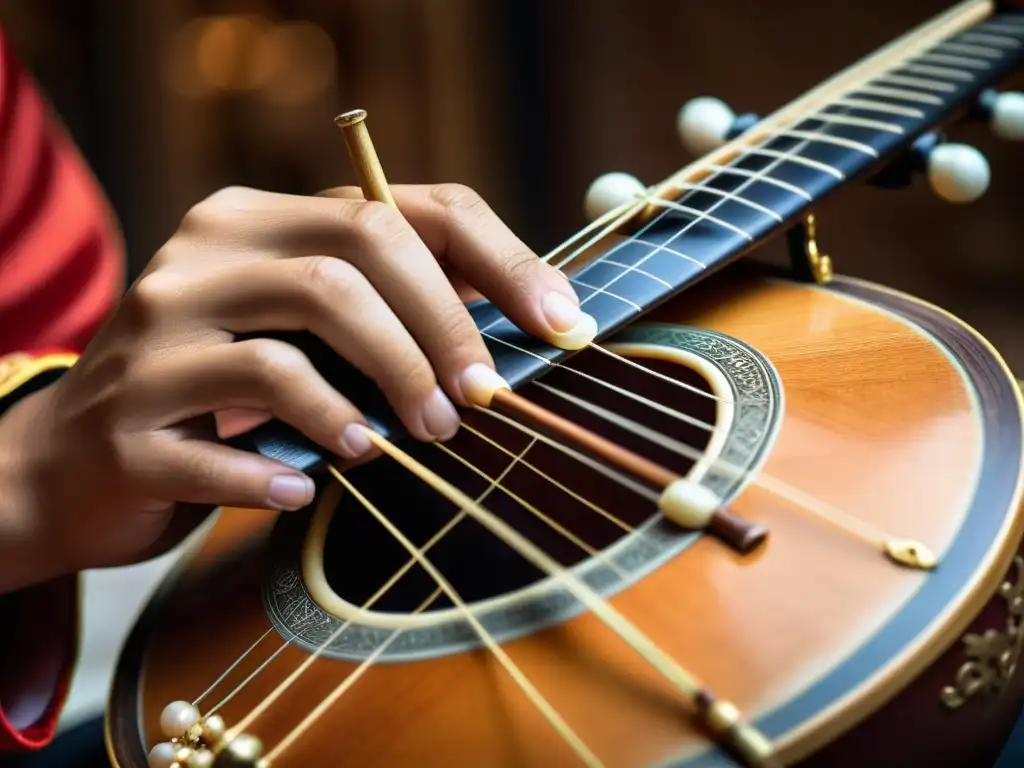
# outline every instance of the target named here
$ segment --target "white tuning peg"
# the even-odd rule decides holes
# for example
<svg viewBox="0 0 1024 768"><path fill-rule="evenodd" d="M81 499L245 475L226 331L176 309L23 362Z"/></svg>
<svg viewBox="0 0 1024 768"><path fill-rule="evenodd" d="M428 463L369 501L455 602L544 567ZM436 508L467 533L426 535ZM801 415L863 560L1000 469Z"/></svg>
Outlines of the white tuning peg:
<svg viewBox="0 0 1024 768"><path fill-rule="evenodd" d="M990 180L990 170L988 162L982 153L968 145L953 143L940 143L931 150L927 157L927 175L931 188L940 198L952 203L968 203L979 199L988 188Z"/></svg>
<svg viewBox="0 0 1024 768"><path fill-rule="evenodd" d="M1018 92L1005 92L995 96L990 104L989 124L994 134L1001 139L1011 141L1024 141L1024 93Z"/></svg>
<svg viewBox="0 0 1024 768"><path fill-rule="evenodd" d="M736 115L729 106L717 98L704 96L693 99L683 106L678 113L676 125L679 138L685 148L695 156L702 156L722 145L727 141L736 121Z"/></svg>
<svg viewBox="0 0 1024 768"><path fill-rule="evenodd" d="M612 210L630 202L635 202L646 194L646 188L640 180L630 174L619 172L610 172L598 177L589 187L585 195L584 210L588 221L594 221Z"/></svg>

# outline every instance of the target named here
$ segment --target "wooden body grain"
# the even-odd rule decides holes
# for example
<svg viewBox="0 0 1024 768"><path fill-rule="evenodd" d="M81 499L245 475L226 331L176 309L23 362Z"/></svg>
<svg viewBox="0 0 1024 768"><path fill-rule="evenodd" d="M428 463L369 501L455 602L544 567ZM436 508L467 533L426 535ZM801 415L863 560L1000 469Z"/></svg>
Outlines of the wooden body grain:
<svg viewBox="0 0 1024 768"><path fill-rule="evenodd" d="M785 393L785 420L763 472L898 536L919 539L941 556L957 534L976 491L984 444L978 407L964 372L933 339L893 313L832 291L774 280L712 279L655 312L652 319L718 330L754 346L775 364ZM740 556L709 536L611 600L619 610L714 690L754 718L790 700L869 641L930 575L897 567L864 543L820 522L801 508L756 486L747 487L732 506L737 513L770 529L770 540L751 555ZM573 754L485 650L411 663L373 667L310 732L276 762L275 766L563 766L576 764ZM108 740L119 768L140 768L139 727L149 745L159 740L158 713L170 700L195 698L269 626L261 601L262 552L274 518L267 513L226 509L191 561L150 607L125 649L110 715ZM678 763L709 748L706 738L694 730L678 694L590 614L504 645L507 652L607 766L651 766ZM1015 510L1006 509L1005 541L976 564L977 577L931 626L921 625L919 639L883 673L867 679L859 692L778 742L786 762L798 761L845 734L856 741L858 722L913 685L944 651L955 661L961 631L986 608L1021 535ZM251 728L271 748L357 665L323 660L301 679ZM229 725L244 716L306 657L290 647L222 710ZM934 686L915 699L924 717L915 727L957 729L957 714L942 710ZM226 692L282 644L273 633L219 690ZM1005 713L1021 700L1017 695L970 705ZM128 702L137 688L141 726Z"/></svg>

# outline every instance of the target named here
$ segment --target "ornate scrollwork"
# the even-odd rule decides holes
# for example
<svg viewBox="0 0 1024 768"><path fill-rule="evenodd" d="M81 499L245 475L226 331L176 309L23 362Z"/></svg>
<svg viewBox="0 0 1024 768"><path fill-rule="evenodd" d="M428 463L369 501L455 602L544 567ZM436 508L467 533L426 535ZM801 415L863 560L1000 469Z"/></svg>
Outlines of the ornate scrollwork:
<svg viewBox="0 0 1024 768"><path fill-rule="evenodd" d="M1002 690L1012 678L1024 647L1024 557L1018 555L1014 560L1017 572L1017 580L1007 580L999 587L998 594L1006 601L1009 614L1004 631L992 629L985 631L982 635L968 634L963 639L968 661L961 666L957 673L954 685L944 687L941 693L941 701L951 709L959 708L980 694L994 694Z"/></svg>

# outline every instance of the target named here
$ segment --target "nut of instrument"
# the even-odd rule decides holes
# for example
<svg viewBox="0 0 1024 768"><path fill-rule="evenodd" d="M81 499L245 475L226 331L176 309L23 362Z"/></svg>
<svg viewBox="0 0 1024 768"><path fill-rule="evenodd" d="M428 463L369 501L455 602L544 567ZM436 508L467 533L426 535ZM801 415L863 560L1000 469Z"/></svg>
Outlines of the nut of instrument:
<svg viewBox="0 0 1024 768"><path fill-rule="evenodd" d="M161 713L160 724L163 734L170 739L179 738L200 721L200 713L196 707L186 701L176 701L167 705Z"/></svg>
<svg viewBox="0 0 1024 768"><path fill-rule="evenodd" d="M594 221L620 207L637 202L646 195L646 188L640 180L629 174L621 172L611 172L598 177L590 186L585 196L584 209L588 221Z"/></svg>
<svg viewBox="0 0 1024 768"><path fill-rule="evenodd" d="M930 185L937 195L948 202L955 203L970 203L980 198L988 188L990 180L990 169L986 158L976 149L967 145L955 143L944 143L934 148L928 156L927 173Z"/></svg>
<svg viewBox="0 0 1024 768"><path fill-rule="evenodd" d="M714 97L699 97L690 101L680 109L677 118L677 131L680 141L687 150L697 156L701 156L716 149L726 142L736 120L736 115L726 103Z"/></svg>
<svg viewBox="0 0 1024 768"><path fill-rule="evenodd" d="M720 507L721 501L712 491L697 483L684 478L680 478L666 487L659 500L659 508L668 519L682 527L690 529L703 529L709 524L715 511Z"/></svg>

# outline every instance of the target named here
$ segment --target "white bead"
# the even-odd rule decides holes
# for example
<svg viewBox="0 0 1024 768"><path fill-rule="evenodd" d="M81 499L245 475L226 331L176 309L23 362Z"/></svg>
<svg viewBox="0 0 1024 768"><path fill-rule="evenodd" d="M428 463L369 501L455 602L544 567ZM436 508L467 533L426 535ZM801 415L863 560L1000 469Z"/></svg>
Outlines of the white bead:
<svg viewBox="0 0 1024 768"><path fill-rule="evenodd" d="M598 177L589 187L585 195L584 210L588 221L594 221L610 211L630 202L636 202L645 195L646 189L642 182L634 176L620 172L611 172Z"/></svg>
<svg viewBox="0 0 1024 768"><path fill-rule="evenodd" d="M735 114L727 104L715 97L698 97L687 103L677 114L677 132L680 140L686 149L697 156L702 156L724 144L736 118Z"/></svg>
<svg viewBox="0 0 1024 768"><path fill-rule="evenodd" d="M202 749L194 751L186 764L187 768L212 768L215 762L215 757L213 752L207 749Z"/></svg>
<svg viewBox="0 0 1024 768"><path fill-rule="evenodd" d="M660 497L658 505L663 514L674 523L688 529L700 529L707 526L716 510L721 506L721 501L714 492L699 484L681 477L667 486Z"/></svg>
<svg viewBox="0 0 1024 768"><path fill-rule="evenodd" d="M178 747L169 742L161 742L154 746L148 755L148 764L149 768L171 768L175 761L175 757Z"/></svg>
<svg viewBox="0 0 1024 768"><path fill-rule="evenodd" d="M994 134L1001 139L1013 141L1024 141L1024 93L1018 92L1007 92L999 95L994 103L990 122L990 126Z"/></svg>
<svg viewBox="0 0 1024 768"><path fill-rule="evenodd" d="M201 716L197 708L188 702L182 701L175 701L165 707L161 714L160 721L161 729L168 738L180 738L193 726L199 722Z"/></svg>
<svg viewBox="0 0 1024 768"><path fill-rule="evenodd" d="M937 146L929 155L927 173L930 185L938 196L951 203L966 203L976 201L987 190L990 179L989 165L984 155L974 148L964 144L948 143Z"/></svg>

